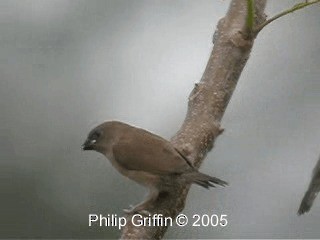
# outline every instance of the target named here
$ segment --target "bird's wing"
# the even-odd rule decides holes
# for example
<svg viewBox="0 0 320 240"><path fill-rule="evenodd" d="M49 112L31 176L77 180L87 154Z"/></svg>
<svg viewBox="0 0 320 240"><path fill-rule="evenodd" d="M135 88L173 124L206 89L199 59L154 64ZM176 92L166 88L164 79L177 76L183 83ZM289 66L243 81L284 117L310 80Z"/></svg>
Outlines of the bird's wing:
<svg viewBox="0 0 320 240"><path fill-rule="evenodd" d="M299 215L304 214L304 213L309 211L316 197L320 190L320 158L313 171L313 176L308 188L308 189L305 194L300 205L298 212Z"/></svg>
<svg viewBox="0 0 320 240"><path fill-rule="evenodd" d="M142 129L133 128L129 131L125 132L113 146L113 155L116 161L123 167L129 170L133 170L144 171L156 174L168 174L181 173L191 168L184 158L183 159L173 146L168 141L160 137Z"/></svg>

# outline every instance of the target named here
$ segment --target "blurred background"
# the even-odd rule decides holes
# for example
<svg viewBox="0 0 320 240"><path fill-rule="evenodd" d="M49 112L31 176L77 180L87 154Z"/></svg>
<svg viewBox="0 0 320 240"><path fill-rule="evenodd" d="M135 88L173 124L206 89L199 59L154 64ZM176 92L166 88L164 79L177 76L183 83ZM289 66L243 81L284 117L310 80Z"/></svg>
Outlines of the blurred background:
<svg viewBox="0 0 320 240"><path fill-rule="evenodd" d="M0 96L1 116L0 121L1 221L0 238L116 238L121 235L116 227L88 227L88 213L123 215L122 209L141 201L145 193L145 189L122 177L103 156L93 152L82 152L80 148L90 129L103 121L116 119L141 127L170 139L181 125L187 109L187 98L193 87L200 79L212 48L212 37L217 22L226 12L230 1L206 0L152 0L91 0L0 0L0 76ZM201 171L228 181L229 187L209 190L193 186L188 197L184 213L189 216L193 214L228 214L228 226L223 228L201 227L169 228L165 238L319 238L320 199L316 200L310 213L298 218L296 212L309 183L312 170L320 154L320 43L320 3L281 18L262 31L256 40L251 56L244 70L222 122L225 131L203 164ZM285 0L281 1L269 0L266 11L270 17L300 1Z"/></svg>

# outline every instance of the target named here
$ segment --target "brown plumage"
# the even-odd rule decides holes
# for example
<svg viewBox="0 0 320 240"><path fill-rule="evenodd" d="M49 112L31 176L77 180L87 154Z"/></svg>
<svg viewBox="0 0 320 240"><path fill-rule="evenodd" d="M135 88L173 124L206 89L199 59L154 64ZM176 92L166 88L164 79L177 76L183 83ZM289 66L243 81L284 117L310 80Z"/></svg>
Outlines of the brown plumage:
<svg viewBox="0 0 320 240"><path fill-rule="evenodd" d="M143 210L148 202L156 199L160 192L169 190L172 185L177 184L189 184L194 183L206 188L213 187L217 184L223 186L228 184L224 181L199 172L195 169L188 159L181 154L178 150L174 148L170 142L154 134L139 128L134 127L127 124L115 121L102 123L91 131L83 145L83 150L94 150L101 153L107 157L118 171L125 176L149 188L150 192L147 199L143 202L127 212L134 212Z"/></svg>
<svg viewBox="0 0 320 240"><path fill-rule="evenodd" d="M306 192L303 198L298 211L298 215L301 215L309 211L316 197L320 190L320 157L313 171L313 173L312 178L307 191Z"/></svg>

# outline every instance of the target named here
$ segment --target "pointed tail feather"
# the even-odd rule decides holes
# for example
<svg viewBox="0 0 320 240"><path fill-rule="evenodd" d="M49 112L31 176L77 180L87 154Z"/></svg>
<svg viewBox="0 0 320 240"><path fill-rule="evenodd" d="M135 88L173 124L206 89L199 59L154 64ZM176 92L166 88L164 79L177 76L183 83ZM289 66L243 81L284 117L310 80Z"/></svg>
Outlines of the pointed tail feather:
<svg viewBox="0 0 320 240"><path fill-rule="evenodd" d="M215 187L215 185L225 186L229 184L228 183L222 180L205 174L197 171L192 171L194 172L187 173L183 175L185 179L186 179L188 183L194 183L205 188Z"/></svg>

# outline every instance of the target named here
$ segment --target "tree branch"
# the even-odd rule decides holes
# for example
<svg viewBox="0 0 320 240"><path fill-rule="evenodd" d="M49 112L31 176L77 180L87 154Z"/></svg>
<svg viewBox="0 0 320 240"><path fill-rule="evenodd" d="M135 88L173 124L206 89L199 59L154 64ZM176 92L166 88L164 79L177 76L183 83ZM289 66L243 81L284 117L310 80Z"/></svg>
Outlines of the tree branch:
<svg viewBox="0 0 320 240"><path fill-rule="evenodd" d="M303 3L300 3L295 5L291 8L282 12L267 20L260 25L258 26L254 29L254 33L257 34L266 26L275 20L288 14L293 13L293 12L306 7L320 2L320 0L315 0L313 1L307 1Z"/></svg>
<svg viewBox="0 0 320 240"><path fill-rule="evenodd" d="M171 143L193 162L196 167L200 166L208 151L212 149L215 140L222 132L220 125L221 120L244 67L249 57L254 41L254 36L252 36L247 24L247 1L233 0L225 17L219 21L216 32L217 33L215 43L202 78L200 82L196 84L189 97L188 110L185 120L180 129L172 139ZM150 203L146 210L152 214L156 214L155 213L174 218L184 208L185 202L190 186L177 186L169 193L160 195L158 199L154 202ZM162 238L167 228L166 226L150 227L136 227L131 222L132 215L127 215L127 225L124 227L121 238L126 239L158 239ZM255 0L255 25L261 24L265 19L264 9L266 4L266 0Z"/></svg>

